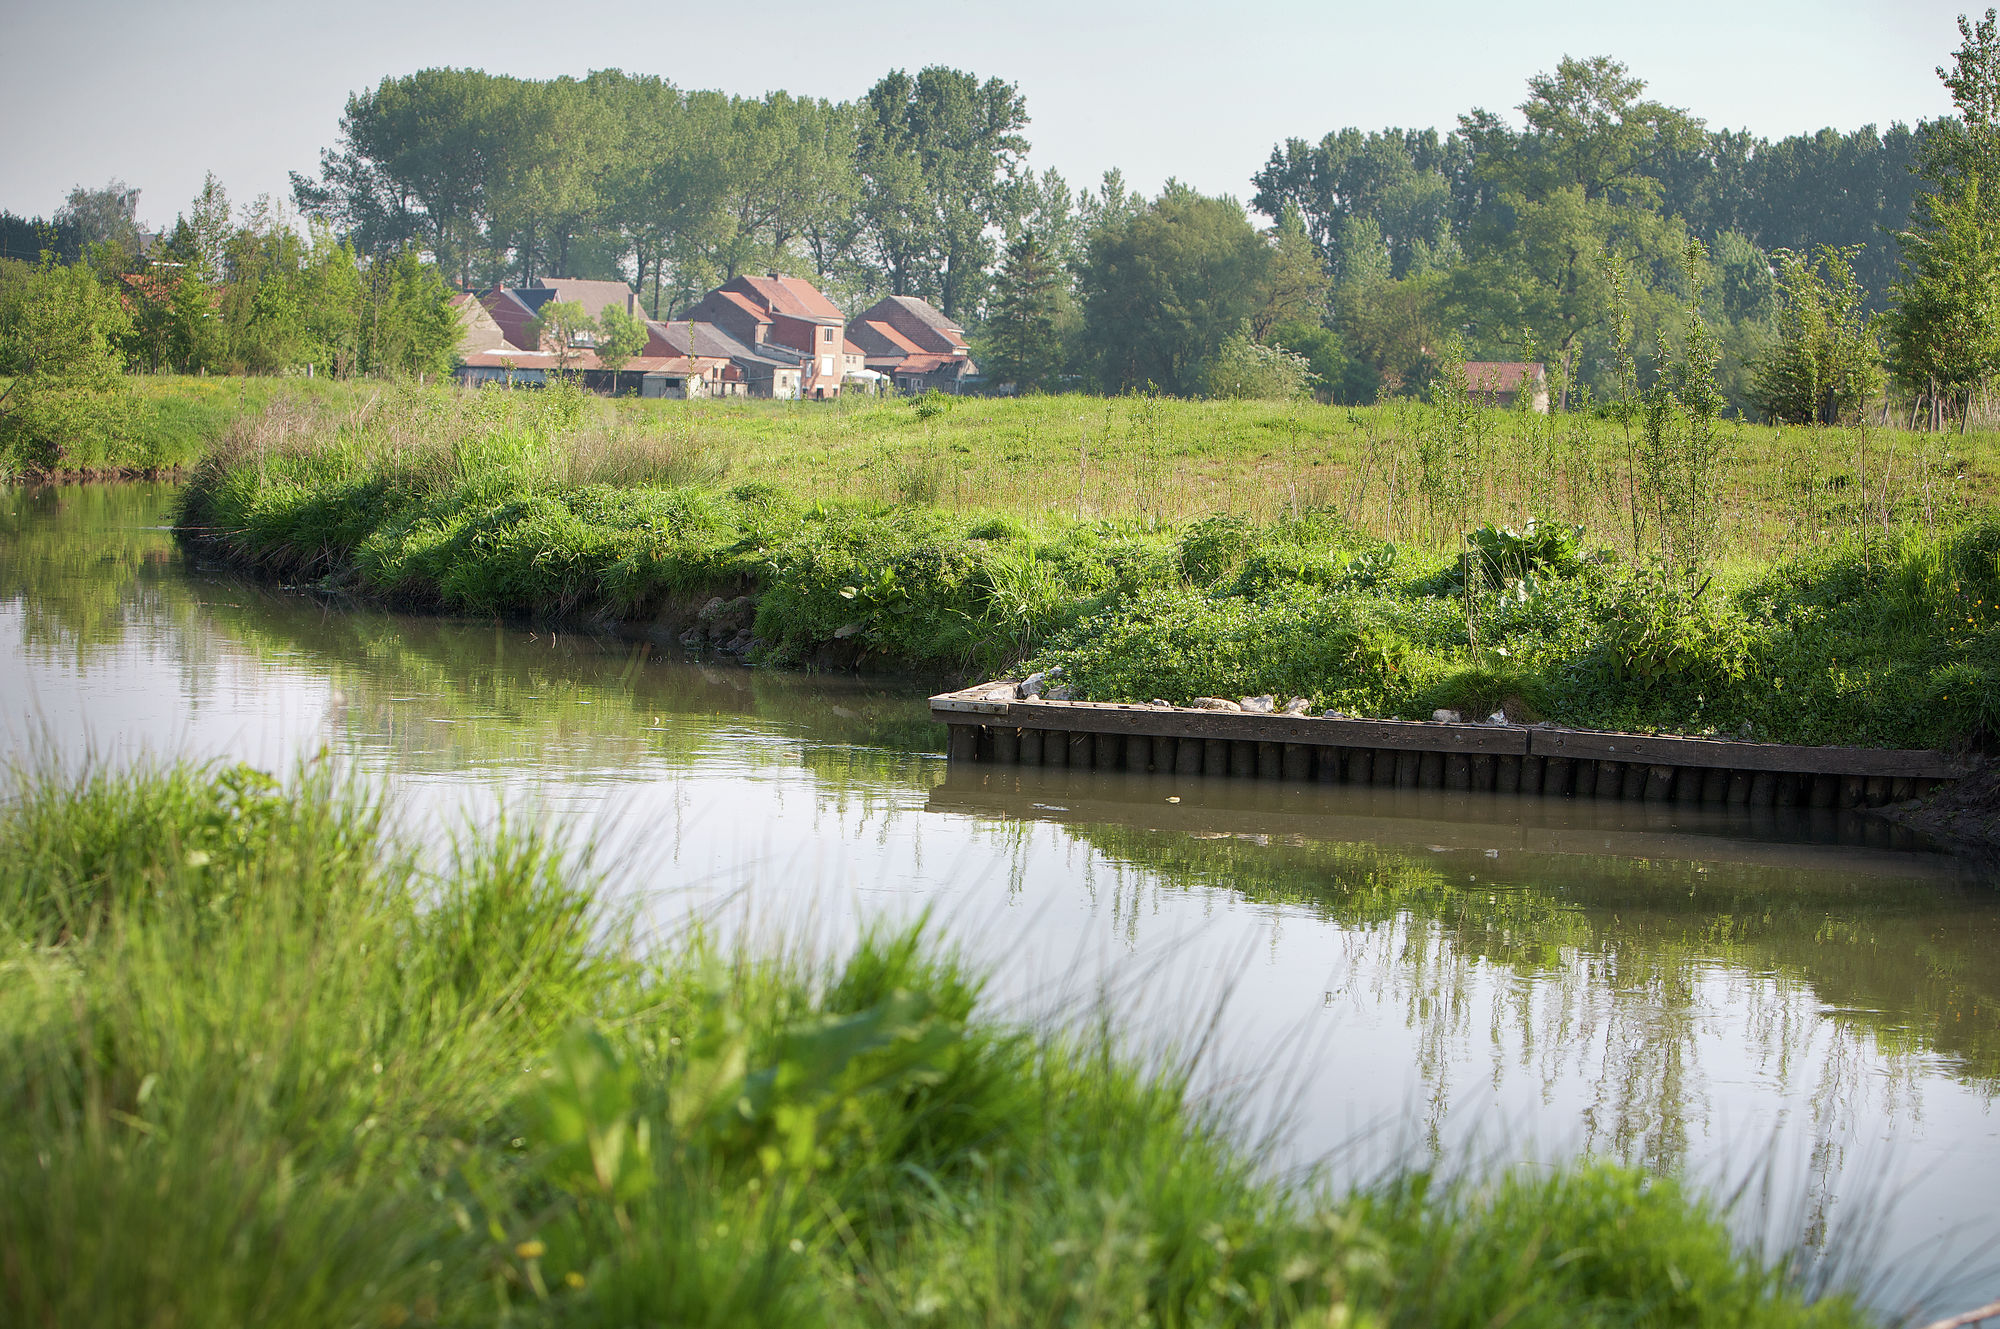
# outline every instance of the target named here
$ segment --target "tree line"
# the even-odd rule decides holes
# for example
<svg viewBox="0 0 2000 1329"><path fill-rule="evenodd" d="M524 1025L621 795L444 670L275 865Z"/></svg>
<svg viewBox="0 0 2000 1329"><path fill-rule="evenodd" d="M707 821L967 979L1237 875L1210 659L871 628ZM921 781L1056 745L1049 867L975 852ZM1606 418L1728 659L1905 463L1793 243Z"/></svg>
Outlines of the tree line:
<svg viewBox="0 0 2000 1329"><path fill-rule="evenodd" d="M335 372L388 368L432 355L416 311L441 309L444 292L557 275L625 279L655 317L672 317L724 279L758 269L807 275L852 312L883 294L920 295L969 327L988 378L1034 391L1061 387L1370 400L1426 390L1449 344L1472 358L1545 360L1561 407L1618 396L1625 359L1647 380L1696 318L1716 344L1716 375L1729 407L1769 418L1843 418L1892 379L1920 418L1960 417L2000 362L1992 236L1999 216L1991 11L1941 74L1957 99L1957 114L1934 122L1763 140L1662 103L1618 60L1567 58L1532 79L1514 117L1473 107L1449 131L1350 128L1278 144L1252 179L1249 206L1174 182L1145 199L1112 170L1091 190L1029 167L1026 102L1015 84L942 67L890 72L853 102L693 91L616 69L541 82L446 68L393 77L348 98L337 143L292 184L299 227L270 207L234 226L216 222L214 182L179 221L138 294L179 293L135 305L127 351L147 366L262 369L316 362ZM79 190L39 238L62 254L129 245L135 194ZM0 248L20 249L23 220L0 217Z"/></svg>

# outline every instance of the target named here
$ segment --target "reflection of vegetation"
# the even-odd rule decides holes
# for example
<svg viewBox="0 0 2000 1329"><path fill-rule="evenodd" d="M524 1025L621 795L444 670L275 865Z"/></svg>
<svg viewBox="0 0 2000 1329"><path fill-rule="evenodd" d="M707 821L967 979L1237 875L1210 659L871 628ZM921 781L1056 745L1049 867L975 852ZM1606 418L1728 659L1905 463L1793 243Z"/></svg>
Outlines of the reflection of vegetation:
<svg viewBox="0 0 2000 1329"><path fill-rule="evenodd" d="M246 594L242 607L217 606L211 611L226 634L265 656L307 656L327 674L338 696L336 722L356 732L410 739L405 754L411 762L444 768L504 764L545 767L575 758L598 770L644 759L653 770L662 759L688 763L725 754L738 765L798 763L846 772L840 783L922 784L921 769L941 742L917 689L886 687L843 676L832 678L683 663L677 647L658 653L649 644L491 623L479 624L365 611L329 612L316 599ZM745 727L749 716L773 723L760 733ZM791 741L773 741L773 729Z"/></svg>
<svg viewBox="0 0 2000 1329"><path fill-rule="evenodd" d="M157 618L186 612L185 600L164 588L180 584L170 567L179 561L163 525L170 516L172 489L155 483L118 486L0 487L0 545L7 553L0 561L0 603L17 608L23 617L24 641L33 648L76 652L120 641L127 624L136 618Z"/></svg>
<svg viewBox="0 0 2000 1329"><path fill-rule="evenodd" d="M1805 1023L1824 1014L1848 1037L1865 1037L1895 1064L1920 1055L1943 1055L1988 1098L2000 1093L2000 905L1985 887L1877 881L1828 871L1739 864L1713 871L1704 864L1611 857L1494 860L1458 854L1425 856L1363 844L1274 843L1263 837L1195 839L1179 832L1097 822L1072 828L1101 851L1171 887L1223 887L1252 901L1302 907L1359 937L1353 958L1387 994L1401 995L1431 1048L1462 1032L1470 1013L1461 998L1477 968L1501 971L1524 1047L1572 1050L1600 1039L1610 1063L1591 1122L1603 1145L1665 1165L1677 1157L1686 1136L1695 1027L1712 999L1706 980L1728 974L1752 1003L1758 1056L1788 1071Z"/></svg>
<svg viewBox="0 0 2000 1329"><path fill-rule="evenodd" d="M642 955L547 838L504 827L471 840L435 875L383 834L379 807L314 778L289 790L256 771L180 769L25 783L0 817L0 1250L7 1252L7 1305L30 1324L524 1325L931 1325L1428 1326L1648 1324L1835 1329L1869 1322L1843 1295L1809 1304L1785 1269L1739 1255L1718 1217L1678 1185L1602 1162L1454 1187L1418 1173L1348 1193L1273 1178L1218 1113L1190 1107L1184 1067L1139 1070L1101 1036L1013 1028L978 1014L979 982L912 933L875 933L838 966L724 957L697 943Z"/></svg>

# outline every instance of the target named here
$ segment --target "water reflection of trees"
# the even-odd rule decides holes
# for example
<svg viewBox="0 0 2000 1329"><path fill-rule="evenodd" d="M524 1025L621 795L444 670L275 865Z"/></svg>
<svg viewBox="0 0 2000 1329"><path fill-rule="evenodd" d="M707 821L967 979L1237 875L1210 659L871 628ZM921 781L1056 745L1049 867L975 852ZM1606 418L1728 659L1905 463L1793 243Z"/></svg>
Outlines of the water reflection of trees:
<svg viewBox="0 0 2000 1329"><path fill-rule="evenodd" d="M1893 881L1813 867L1544 856L1500 859L1258 835L1197 836L1169 828L1067 820L1068 830L1102 853L1114 871L1154 890L1226 890L1245 901L1303 911L1338 925L1339 966L1357 1002L1400 1011L1413 1033L1431 1140L1441 1147L1446 1116L1483 1039L1493 1080L1526 1075L1549 1107L1576 1105L1583 1147L1667 1170L1686 1161L1694 1138L1714 1125L1716 1070L1704 1063L1726 1048L1728 1078L1746 1072L1777 1099L1799 1096L1807 1106L1815 1203L1826 1204L1864 1111L1912 1123L1923 1116L1923 1086L1944 1074L1990 1100L2000 1088L2000 905L1990 888L1939 881ZM1120 925L1134 939L1144 910L1124 900Z"/></svg>
<svg viewBox="0 0 2000 1329"><path fill-rule="evenodd" d="M157 528L167 520L171 491L166 485L114 485L0 487L0 601L20 611L24 647L81 664L94 649L118 643L135 623L176 623L184 621L190 605L181 593L171 537Z"/></svg>

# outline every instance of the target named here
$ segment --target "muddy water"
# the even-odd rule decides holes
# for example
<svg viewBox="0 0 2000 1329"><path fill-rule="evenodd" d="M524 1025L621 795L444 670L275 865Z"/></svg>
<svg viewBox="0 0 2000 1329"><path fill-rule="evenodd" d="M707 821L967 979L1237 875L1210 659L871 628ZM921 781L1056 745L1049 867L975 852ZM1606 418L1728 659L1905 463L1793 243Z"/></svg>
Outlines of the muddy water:
<svg viewBox="0 0 2000 1329"><path fill-rule="evenodd" d="M391 616L262 588L184 564L165 529L171 490L133 487L0 492L0 756L13 763L172 753L246 760L276 769L323 758L387 783L408 834L435 843L504 807L554 817L591 842L610 885L663 934L696 917L764 943L835 949L861 925L921 914L993 973L993 1004L1035 1018L1076 1019L1108 1006L1137 1049L1200 1049L1200 1083L1279 1136L1276 1161L1322 1160L1345 1177L1413 1161L1460 1167L1601 1153L1751 1191L1738 1226L1830 1253L1838 1270L1872 1269L1871 1298L1899 1311L1921 1296L1942 1310L2000 1293L2000 891L1952 860L1865 827L1705 810L982 767L948 770L915 683L776 674L664 657L623 642L510 624Z"/></svg>

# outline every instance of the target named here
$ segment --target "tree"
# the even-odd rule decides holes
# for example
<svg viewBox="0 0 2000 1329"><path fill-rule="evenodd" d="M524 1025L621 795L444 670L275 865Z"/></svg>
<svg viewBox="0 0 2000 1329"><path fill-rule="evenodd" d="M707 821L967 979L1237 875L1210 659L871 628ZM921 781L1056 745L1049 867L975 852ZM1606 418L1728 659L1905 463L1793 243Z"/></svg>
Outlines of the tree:
<svg viewBox="0 0 2000 1329"><path fill-rule="evenodd" d="M1076 310L1067 275L1057 257L1056 247L1037 229L1025 229L1008 246L996 279L993 309L983 328L981 358L987 377L996 382L1012 382L1020 393L1047 391L1057 386L1070 358L1070 341L1076 329Z"/></svg>
<svg viewBox="0 0 2000 1329"><path fill-rule="evenodd" d="M1251 321L1253 338L1267 342L1272 327L1280 323L1312 322L1325 318L1331 281L1306 232L1299 210L1287 206L1269 235L1271 250L1265 302Z"/></svg>
<svg viewBox="0 0 2000 1329"><path fill-rule="evenodd" d="M1020 196L1014 185L1029 145L1021 133L1029 119L1017 85L933 65L912 76L898 69L870 88L863 107L856 162L862 181L862 211L867 239L889 292L930 298L947 316L962 317L977 309L994 253L993 231L1006 231Z"/></svg>
<svg viewBox="0 0 2000 1329"><path fill-rule="evenodd" d="M1206 196L1171 180L1156 201L1118 225L1098 231L1091 240L1083 274L1084 347L1105 390L1119 393L1152 385L1174 394L1193 395L1202 391L1202 371L1223 341L1267 303L1271 250L1233 198Z"/></svg>
<svg viewBox="0 0 2000 1329"><path fill-rule="evenodd" d="M1274 325L1270 333L1270 344L1303 357L1310 369L1312 390L1330 400L1351 403L1368 402L1374 400L1376 380L1348 355L1340 334L1318 322L1289 322Z"/></svg>
<svg viewBox="0 0 2000 1329"><path fill-rule="evenodd" d="M1587 337L1604 327L1610 302L1603 276L1608 258L1628 259L1639 274L1670 273L1686 236L1682 224L1658 214L1659 184L1652 174L1673 152L1699 140L1700 124L1684 112L1640 97L1645 85L1616 60L1563 58L1556 71L1531 78L1529 99L1520 105L1527 131L1518 134L1489 112L1477 110L1461 118L1461 130L1477 151L1480 171L1498 190L1498 204L1468 230L1466 246L1472 261L1454 281L1453 297L1488 344L1511 344L1524 333L1556 351L1560 389L1567 396ZM1644 301L1656 319L1662 301ZM1641 281L1632 294L1644 298L1648 284Z"/></svg>
<svg viewBox="0 0 2000 1329"><path fill-rule="evenodd" d="M15 464L43 470L55 469L85 441L116 435L125 425L126 397L122 381L123 359L118 343L128 330L128 319L119 302L86 264L59 265L47 254L30 272L14 300L12 316L0 330L0 371L14 376L0 396L0 452Z"/></svg>
<svg viewBox="0 0 2000 1329"><path fill-rule="evenodd" d="M614 373L622 369L626 363L645 348L650 338L650 330L645 319L614 306L607 306L597 319L596 354L601 365Z"/></svg>
<svg viewBox="0 0 2000 1329"><path fill-rule="evenodd" d="M1777 255L1779 292L1776 345L1754 368L1752 400L1766 417L1777 422L1831 424L1853 421L1880 389L1880 356L1871 321L1862 310L1862 293L1853 273L1854 250L1822 246L1814 257L1781 249Z"/></svg>
<svg viewBox="0 0 2000 1329"><path fill-rule="evenodd" d="M581 303L574 301L550 300L543 305L531 326L532 334L540 345L555 353L557 374L564 374L578 357L578 350L593 347L598 326L587 314Z"/></svg>
<svg viewBox="0 0 2000 1329"><path fill-rule="evenodd" d="M1313 379L1312 366L1306 357L1280 347L1264 345L1254 340L1248 321L1225 340L1203 370L1205 396L1220 398L1260 400L1292 400L1308 396Z"/></svg>
<svg viewBox="0 0 2000 1329"><path fill-rule="evenodd" d="M58 223L74 227L84 248L102 247L112 252L120 261L127 262L139 256L140 230L136 217L140 191L114 179L101 189L73 188L57 217Z"/></svg>
<svg viewBox="0 0 2000 1329"><path fill-rule="evenodd" d="M1928 188L1918 195L1910 228L1900 234L1903 272L1893 288L1895 302L1886 321L1896 381L1928 407L1931 427L1941 427L1949 409L1957 409L1964 429L1972 396L2000 369L2000 197L2000 43L1994 9L1975 25L1960 17L1961 44L1951 70L1937 69L1938 77L1951 90L1959 115L1932 127L1917 167Z"/></svg>

